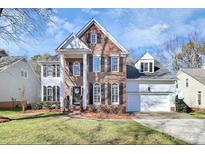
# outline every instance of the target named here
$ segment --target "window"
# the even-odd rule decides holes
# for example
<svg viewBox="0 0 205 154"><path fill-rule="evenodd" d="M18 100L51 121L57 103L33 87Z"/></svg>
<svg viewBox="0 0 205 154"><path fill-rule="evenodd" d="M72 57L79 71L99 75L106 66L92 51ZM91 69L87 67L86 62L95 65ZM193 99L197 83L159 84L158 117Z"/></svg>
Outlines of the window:
<svg viewBox="0 0 205 154"><path fill-rule="evenodd" d="M57 65L57 69L56 67L57 71L57 77L60 77L60 65Z"/></svg>
<svg viewBox="0 0 205 154"><path fill-rule="evenodd" d="M48 87L44 86L43 87L43 100L46 101L59 101L60 99L60 87L58 86L46 86Z"/></svg>
<svg viewBox="0 0 205 154"><path fill-rule="evenodd" d="M90 36L90 43L93 44L97 43L97 34L95 33L91 33Z"/></svg>
<svg viewBox="0 0 205 154"><path fill-rule="evenodd" d="M75 62L73 65L73 75L76 76L80 76L80 63L79 62Z"/></svg>
<svg viewBox="0 0 205 154"><path fill-rule="evenodd" d="M119 88L118 84L114 84L116 83L112 84L111 89L111 103L114 104L119 103Z"/></svg>
<svg viewBox="0 0 205 154"><path fill-rule="evenodd" d="M47 70L47 77L52 77L53 75L53 66L51 65L47 65L46 72Z"/></svg>
<svg viewBox="0 0 205 154"><path fill-rule="evenodd" d="M47 101L53 101L53 88L50 86L48 86L47 89Z"/></svg>
<svg viewBox="0 0 205 154"><path fill-rule="evenodd" d="M95 85L94 83L93 90L93 97L94 103L97 103L95 104L100 103L101 103L101 88L100 84L96 83Z"/></svg>
<svg viewBox="0 0 205 154"><path fill-rule="evenodd" d="M153 62L141 62L140 65L140 72L153 72Z"/></svg>
<svg viewBox="0 0 205 154"><path fill-rule="evenodd" d="M93 72L100 72L101 70L101 57L99 56L94 56L93 59Z"/></svg>
<svg viewBox="0 0 205 154"><path fill-rule="evenodd" d="M186 80L186 87L188 87L189 86L189 82L187 78Z"/></svg>
<svg viewBox="0 0 205 154"><path fill-rule="evenodd" d="M197 96L197 101L198 105L201 105L201 91L198 91Z"/></svg>
<svg viewBox="0 0 205 154"><path fill-rule="evenodd" d="M178 88L178 81L176 81L176 88Z"/></svg>
<svg viewBox="0 0 205 154"><path fill-rule="evenodd" d="M119 57L117 56L112 56L111 59L111 71L119 71Z"/></svg>
<svg viewBox="0 0 205 154"><path fill-rule="evenodd" d="M22 69L21 72L21 77L26 78L28 77L28 72L27 71Z"/></svg>

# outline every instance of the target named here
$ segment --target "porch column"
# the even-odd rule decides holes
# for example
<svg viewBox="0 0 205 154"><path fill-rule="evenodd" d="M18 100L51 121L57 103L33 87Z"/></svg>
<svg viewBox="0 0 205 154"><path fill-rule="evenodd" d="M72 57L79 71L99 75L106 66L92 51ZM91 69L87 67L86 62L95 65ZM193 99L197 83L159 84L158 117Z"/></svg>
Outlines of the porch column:
<svg viewBox="0 0 205 154"><path fill-rule="evenodd" d="M60 56L60 104L61 110L63 113L64 109L64 56L62 53Z"/></svg>
<svg viewBox="0 0 205 154"><path fill-rule="evenodd" d="M87 100L87 54L83 54L83 109L86 110Z"/></svg>

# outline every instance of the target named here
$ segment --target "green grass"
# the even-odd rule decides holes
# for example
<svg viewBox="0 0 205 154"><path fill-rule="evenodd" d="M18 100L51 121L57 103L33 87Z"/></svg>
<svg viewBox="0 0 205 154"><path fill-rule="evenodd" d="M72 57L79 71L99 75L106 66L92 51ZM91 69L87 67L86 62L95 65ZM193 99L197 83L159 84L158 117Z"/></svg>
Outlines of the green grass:
<svg viewBox="0 0 205 154"><path fill-rule="evenodd" d="M4 123L0 123L0 144L186 144L185 142L170 136L151 129L145 127L136 122L132 121L122 122L118 122L87 120L71 119L58 113L44 113L38 114L36 113L31 115L27 114L20 113L16 111L4 111L0 110L0 116L6 116L18 119L10 122Z"/></svg>
<svg viewBox="0 0 205 154"><path fill-rule="evenodd" d="M190 112L192 113L188 113L191 115L195 117L195 118L204 119L205 119L205 113L199 112Z"/></svg>

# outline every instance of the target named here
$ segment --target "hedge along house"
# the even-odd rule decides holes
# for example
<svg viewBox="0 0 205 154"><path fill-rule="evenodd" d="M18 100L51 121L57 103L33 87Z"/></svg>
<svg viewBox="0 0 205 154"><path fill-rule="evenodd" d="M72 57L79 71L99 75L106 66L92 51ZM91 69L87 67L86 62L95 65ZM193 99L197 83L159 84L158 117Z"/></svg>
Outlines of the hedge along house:
<svg viewBox="0 0 205 154"><path fill-rule="evenodd" d="M125 104L126 100L126 82L126 61L128 53L127 50L118 43L95 19L91 19L77 34L71 34L56 50L60 58L60 96L61 108L64 109L64 99L69 100L70 105L79 105L81 102L84 110L88 104Z"/></svg>

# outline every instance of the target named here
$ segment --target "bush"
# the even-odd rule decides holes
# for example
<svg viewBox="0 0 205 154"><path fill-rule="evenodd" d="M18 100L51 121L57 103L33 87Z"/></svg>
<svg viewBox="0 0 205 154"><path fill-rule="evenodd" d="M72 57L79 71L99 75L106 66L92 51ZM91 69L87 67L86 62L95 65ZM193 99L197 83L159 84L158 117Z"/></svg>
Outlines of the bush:
<svg viewBox="0 0 205 154"><path fill-rule="evenodd" d="M176 101L175 106L176 104L176 111L179 112L183 112L188 113L192 111L192 109L185 103L183 99L179 99L177 95L176 97Z"/></svg>
<svg viewBox="0 0 205 154"><path fill-rule="evenodd" d="M87 111L97 113L114 113L112 114L125 113L126 111L126 107L123 103L123 105L112 105L102 104L100 105L88 105L87 107Z"/></svg>
<svg viewBox="0 0 205 154"><path fill-rule="evenodd" d="M35 110L46 109L51 109L55 108L56 109L60 109L60 102L38 102L30 104L31 109Z"/></svg>

